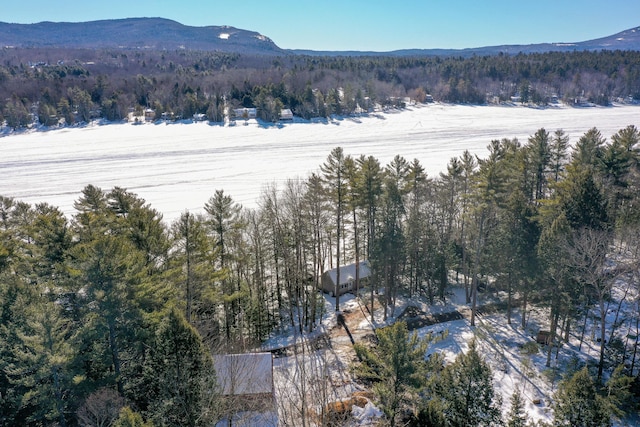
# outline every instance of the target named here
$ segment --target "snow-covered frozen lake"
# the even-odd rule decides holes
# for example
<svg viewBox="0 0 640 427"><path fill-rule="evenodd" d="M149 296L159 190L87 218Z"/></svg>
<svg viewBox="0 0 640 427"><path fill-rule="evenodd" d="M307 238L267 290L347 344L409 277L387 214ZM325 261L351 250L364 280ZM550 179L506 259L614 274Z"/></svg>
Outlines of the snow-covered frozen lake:
<svg viewBox="0 0 640 427"><path fill-rule="evenodd" d="M351 156L374 155L385 166L397 153L410 161L417 158L432 177L445 170L449 160L466 150L485 158L490 140L516 137L523 143L541 127L551 132L562 127L573 143L590 128L597 127L606 139L629 124L640 128L640 106L626 106L580 108L560 107L541 109L519 107L473 106L430 104L405 110L317 123L290 123L280 126L262 126L255 122L229 127L205 123L132 125L128 124L95 125L42 132L34 131L0 138L0 194L30 203L46 202L59 207L67 214L74 213L73 204L88 183L108 190L119 185L137 194L162 213L167 222L174 221L185 209L199 213L216 189L222 189L245 207L256 207L262 189L269 184L281 185L289 178L306 177L323 163L333 148L340 146Z"/></svg>

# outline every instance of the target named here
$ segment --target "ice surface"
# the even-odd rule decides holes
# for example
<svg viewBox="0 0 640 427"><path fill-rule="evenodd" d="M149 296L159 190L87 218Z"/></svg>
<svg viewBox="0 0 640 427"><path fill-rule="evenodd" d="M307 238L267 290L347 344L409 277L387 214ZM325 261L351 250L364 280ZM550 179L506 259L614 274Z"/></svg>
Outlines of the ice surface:
<svg viewBox="0 0 640 427"><path fill-rule="evenodd" d="M73 203L88 183L107 190L119 185L137 194L162 213L167 222L174 220L185 210L201 213L204 205L217 189L222 189L245 207L256 207L263 187L273 184L280 186L289 178L305 178L312 172L317 172L333 148L341 146L349 156L373 155L384 165L398 154L410 161L417 157L431 177L444 170L449 160L466 150L485 158L490 140L517 137L523 143L541 127L551 132L561 127L575 141L591 127L597 127L606 138L630 124L640 127L640 108L633 106L582 108L558 107L543 109L514 107L429 104L405 110L374 114L366 117L264 126L252 120L247 125L223 126L205 123L149 124L140 125L124 124L96 125L43 132L37 131L0 138L0 195L12 197L32 204L46 202L59 207L67 214L74 214Z"/></svg>

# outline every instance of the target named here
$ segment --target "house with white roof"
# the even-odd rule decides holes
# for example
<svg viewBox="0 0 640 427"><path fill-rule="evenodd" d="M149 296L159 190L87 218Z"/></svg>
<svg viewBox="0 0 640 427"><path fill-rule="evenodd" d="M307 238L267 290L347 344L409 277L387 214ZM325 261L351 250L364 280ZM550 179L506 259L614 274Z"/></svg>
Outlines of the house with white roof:
<svg viewBox="0 0 640 427"><path fill-rule="evenodd" d="M322 274L321 283L321 289L325 292L329 292L333 297L338 289L338 296L356 290L356 263L351 264L340 267L340 282L338 287L336 287L337 275L338 269L336 268L327 271ZM368 283L371 273L369 262L365 260L359 263L359 288L361 288Z"/></svg>

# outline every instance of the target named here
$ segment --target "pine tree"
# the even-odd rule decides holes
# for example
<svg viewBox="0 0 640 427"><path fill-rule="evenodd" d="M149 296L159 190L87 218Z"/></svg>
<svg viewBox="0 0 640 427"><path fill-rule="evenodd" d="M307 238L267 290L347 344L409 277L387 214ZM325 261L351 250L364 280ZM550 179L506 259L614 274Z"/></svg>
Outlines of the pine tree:
<svg viewBox="0 0 640 427"><path fill-rule="evenodd" d="M215 399L217 395L215 376L212 359L196 330L188 324L180 311L173 309L164 318L158 328L143 369L143 384L141 389L136 391L146 400L148 416L159 426L194 427L202 425L210 425L210 421L215 421Z"/></svg>
<svg viewBox="0 0 640 427"><path fill-rule="evenodd" d="M416 158L410 165L408 177L407 176L408 188L407 186L409 200L408 205L408 212L406 224L406 250L408 262L408 267L409 285L408 283L409 298L415 292L417 292L427 274L428 270L424 264L428 256L425 252L423 243L426 238L426 226L423 215L423 206L427 197L427 185L429 182L426 172L418 160ZM441 258L444 264L444 257Z"/></svg>
<svg viewBox="0 0 640 427"><path fill-rule="evenodd" d="M526 427L528 422L528 418L525 411L523 398L520 392L516 389L511 397L511 404L509 412L507 417L506 427Z"/></svg>
<svg viewBox="0 0 640 427"><path fill-rule="evenodd" d="M568 154L569 136L561 129L557 129L554 133L550 146L550 159L553 182L558 182L561 174L564 170Z"/></svg>
<svg viewBox="0 0 640 427"><path fill-rule="evenodd" d="M364 155L357 159L358 167L360 172L356 181L357 193L361 197L360 204L363 207L366 224L365 231L365 247L364 252L368 260L372 260L376 230L376 223L379 200L382 193L382 189L383 173L380 164L376 158L372 156L366 157ZM375 286L371 285L370 290L371 309L370 307L371 321L374 324L374 296Z"/></svg>
<svg viewBox="0 0 640 427"><path fill-rule="evenodd" d="M146 273L143 257L126 238L105 234L87 242L82 242L73 248L75 278L83 290L80 296L83 309L83 321L80 333L85 346L81 356L88 359L85 364L96 370L88 377L95 380L115 383L120 394L124 396L125 384L130 378L125 370L135 369L135 364L124 364L124 360L138 360L136 354L142 350L142 344L136 339L147 330L142 327L143 321L141 306L146 304L151 308L157 305L146 303L155 300L156 296L153 288L147 287L150 279Z"/></svg>
<svg viewBox="0 0 640 427"><path fill-rule="evenodd" d="M528 143L525 147L530 162L532 166L534 182L532 199L537 200L544 198L546 190L546 175L552 156L549 141L549 134L544 128L540 128L533 136L529 138Z"/></svg>
<svg viewBox="0 0 640 427"><path fill-rule="evenodd" d="M375 382L374 389L380 400L382 408L389 420L391 426L395 426L398 414L408 407L417 397L417 393L427 377L427 364L424 359L429 342L429 338L419 339L416 334L409 335L406 323L401 321L377 331L378 342L375 347L369 348L361 344L355 344L355 350L362 362L358 369L358 374Z"/></svg>
<svg viewBox="0 0 640 427"><path fill-rule="evenodd" d="M203 218L186 211L172 224L172 235L174 252L171 258L171 280L178 285L185 308L185 317L190 324L195 325L199 317L208 318L215 312L216 305L220 298L215 287L211 286L212 282L219 281L224 273L219 270L215 270L213 257L217 252L212 251Z"/></svg>
<svg viewBox="0 0 640 427"><path fill-rule="evenodd" d="M14 386L20 385L24 390L18 405L29 412L26 423L33 425L55 423L63 427L67 425L71 414L73 370L71 364L74 354L69 321L64 318L58 305L40 297L28 305L23 314L27 319L23 329L17 331L18 341L13 352L15 359L3 370L9 374Z"/></svg>
<svg viewBox="0 0 640 427"><path fill-rule="evenodd" d="M573 427L577 426L588 427L607 427L611 426L611 415L603 399L597 392L596 385L586 367L575 373L571 378L561 382L554 396L554 402L553 409L554 413L553 424L554 427Z"/></svg>
<svg viewBox="0 0 640 427"><path fill-rule="evenodd" d="M478 352L475 340L470 343L469 350L465 353L460 353L452 364L446 366L440 374L435 376L429 387L431 392L429 396L434 402L429 404L433 412L441 412L441 418L446 420L446 426L457 427L464 427L493 426L499 424L501 420L500 408L501 404L500 398L494 394L493 379L491 369Z"/></svg>
<svg viewBox="0 0 640 427"><path fill-rule="evenodd" d="M489 145L489 158L478 161L480 168L475 181L475 188L471 197L473 206L470 212L474 221L474 242L472 246L474 250L471 274L472 278L471 299L471 325L475 327L475 320L477 308L478 281L480 274L484 267L483 262L484 249L488 238L496 222L496 209L500 202L500 198L504 197L506 184L504 163L502 162L509 147L517 143L506 139L501 141L493 140Z"/></svg>
<svg viewBox="0 0 640 427"><path fill-rule="evenodd" d="M208 223L216 251L217 267L222 270L221 285L225 324L225 332L228 343L232 342L232 329L234 329L235 318L240 311L238 300L242 295L236 280L230 274L233 270L234 255L229 251L231 237L236 228L241 227L240 219L241 206L234 202L232 197L225 194L223 190L217 190L205 205L205 210L208 215Z"/></svg>
<svg viewBox="0 0 640 427"><path fill-rule="evenodd" d="M335 311L339 311L340 282L341 246L343 222L343 217L346 205L348 181L346 172L344 151L341 147L337 147L332 150L325 163L320 166L329 202L334 206L336 230L336 262L337 266L335 300L336 298Z"/></svg>
<svg viewBox="0 0 640 427"><path fill-rule="evenodd" d="M593 171L599 167L604 149L605 139L597 128L592 128L579 138L571 155L571 162L579 164Z"/></svg>
<svg viewBox="0 0 640 427"><path fill-rule="evenodd" d="M145 257L145 264L150 274L155 273L162 269L166 261L169 245L166 229L162 220L162 215L134 193L129 192L125 189L119 187L115 188L106 194L109 211L115 215L117 222L111 225L111 229L116 229L132 243Z"/></svg>
<svg viewBox="0 0 640 427"><path fill-rule="evenodd" d="M205 205L205 210L209 216L209 223L215 239L216 246L219 250L219 264L222 269L228 267L228 243L229 235L234 228L238 226L240 212L242 207L234 202L231 196L224 194L224 190L216 190L214 196L211 197Z"/></svg>
<svg viewBox="0 0 640 427"><path fill-rule="evenodd" d="M402 221L405 215L405 208L403 200L403 192L401 186L403 182L392 176L387 175L384 180L384 188L381 200L380 217L374 243L374 250L372 258L372 263L377 276L384 287L384 320L389 314L389 305L391 305L391 315L393 315L394 306L400 282L401 267L404 261L405 238Z"/></svg>

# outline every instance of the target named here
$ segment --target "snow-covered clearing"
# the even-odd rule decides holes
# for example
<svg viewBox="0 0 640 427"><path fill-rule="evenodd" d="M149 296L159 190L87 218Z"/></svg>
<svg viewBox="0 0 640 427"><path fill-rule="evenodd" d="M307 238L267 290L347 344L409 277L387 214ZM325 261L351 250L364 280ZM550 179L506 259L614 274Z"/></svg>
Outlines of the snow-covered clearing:
<svg viewBox="0 0 640 427"><path fill-rule="evenodd" d="M576 370L578 365L586 363L593 367L597 362L600 345L596 339L597 323L591 316L586 323L574 326L568 343L562 343L557 358L553 349L550 367L546 367L547 347L535 344L535 338L538 330L549 330L548 309L537 305L528 309L526 329L521 326L521 311L514 310L512 323L508 324L504 310L484 313L476 318L476 327L471 327L468 318L439 323L414 330L421 337L431 334L436 340L429 346L427 355L438 352L449 362L453 361L457 354L468 349L468 344L475 338L480 352L492 368L496 395L502 399L502 408L505 416L509 409L511 395L517 389L521 392L529 420L551 422L553 414L551 407L558 383L566 372ZM319 350L306 350L295 355L275 359L275 373L276 389L279 402L301 401L300 394L307 394L312 405L343 400L364 388L354 381L350 367L356 360L351 344L342 329L336 327L335 299L325 294L325 309L322 324L311 336L312 341L322 334L327 336L326 347ZM422 299L399 299L392 316L384 321L382 308L375 310L375 328L395 322L408 306L412 306L428 315L468 311L469 305L465 303L464 288L452 286L446 302L437 302L432 306ZM637 318L638 289L627 291L628 285L620 280L614 289L607 313L608 327L612 324L618 304L621 308L618 320L625 319L618 331L618 336L624 337ZM362 307L363 301L350 294L341 296L341 309L352 320L347 322L357 342L365 341L372 332L372 326ZM374 418L381 416L376 407L370 404L365 408L354 407L351 419L344 425L355 426L376 425L367 415L377 414ZM265 344L265 348L285 347L302 338L288 330L275 336ZM492 292L479 294L479 307L505 298ZM630 426L639 421L635 418L627 422L616 421L615 426ZM305 390L300 390L301 377L307 378ZM585 341L580 347L583 325Z"/></svg>
<svg viewBox="0 0 640 427"><path fill-rule="evenodd" d="M492 139L517 138L523 143L542 126L550 132L562 128L575 141L590 128L597 127L606 138L628 125L640 126L640 106L626 106L575 108L561 106L538 109L522 107L429 104L363 116L311 122L298 121L282 125L268 125L249 120L246 126L240 120L235 127L203 122L193 123L113 124L20 133L0 138L0 194L30 203L46 202L59 207L67 214L73 214L73 203L88 183L107 190L119 185L137 194L162 213L167 221L175 220L185 209L199 213L216 189L222 189L245 207L257 207L260 192L267 185L281 185L288 179L307 176L318 169L334 147L341 146L350 156L373 155L384 165L396 155L419 160L432 177L445 170L449 160L467 150L482 157L486 156L486 147Z"/></svg>

